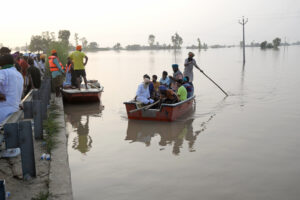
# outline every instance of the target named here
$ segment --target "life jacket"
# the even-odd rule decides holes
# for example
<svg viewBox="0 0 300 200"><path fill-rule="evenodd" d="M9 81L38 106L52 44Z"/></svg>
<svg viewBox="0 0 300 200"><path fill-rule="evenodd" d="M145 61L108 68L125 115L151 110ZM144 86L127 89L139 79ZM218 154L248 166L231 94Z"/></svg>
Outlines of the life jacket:
<svg viewBox="0 0 300 200"><path fill-rule="evenodd" d="M70 71L72 64L68 64L70 65L66 64L65 71L66 72L70 72Z"/></svg>
<svg viewBox="0 0 300 200"><path fill-rule="evenodd" d="M55 71L59 71L59 69L54 62L53 62L55 58L57 59L63 71L64 69L64 67L58 58L59 57L54 56L50 56L48 57L49 61L49 67L51 72Z"/></svg>

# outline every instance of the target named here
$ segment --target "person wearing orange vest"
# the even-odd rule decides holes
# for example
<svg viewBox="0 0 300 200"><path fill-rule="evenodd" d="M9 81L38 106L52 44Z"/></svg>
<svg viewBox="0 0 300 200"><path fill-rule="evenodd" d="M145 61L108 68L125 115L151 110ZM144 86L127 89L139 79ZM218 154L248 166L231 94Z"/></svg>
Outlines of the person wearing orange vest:
<svg viewBox="0 0 300 200"><path fill-rule="evenodd" d="M51 56L48 57L49 62L49 66L52 78L52 84L54 89L55 87L56 96L59 97L60 95L60 88L62 87L63 81L64 68L62 64L57 56L57 52L54 48L51 52Z"/></svg>

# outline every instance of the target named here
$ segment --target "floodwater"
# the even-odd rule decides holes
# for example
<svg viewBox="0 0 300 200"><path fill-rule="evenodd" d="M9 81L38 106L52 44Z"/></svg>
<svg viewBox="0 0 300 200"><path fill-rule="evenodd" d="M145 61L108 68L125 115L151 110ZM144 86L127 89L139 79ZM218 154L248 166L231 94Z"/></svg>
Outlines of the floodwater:
<svg viewBox="0 0 300 200"><path fill-rule="evenodd" d="M242 52L241 48L211 49L195 53L197 62L205 72L231 95L225 99L223 93L198 71L194 71L196 103L195 111L188 116L175 122L149 122L128 120L123 102L133 98L138 85L142 80L142 76L146 73L151 75L156 74L160 77L163 70L171 71L171 65L174 61L173 51L113 51L88 53L87 75L89 79L98 79L105 88L102 97L102 104L78 105L65 105L65 112L67 129L69 133L68 148L73 190L75 199L104 200L161 200L203 199L208 200L280 200L284 199L295 200L300 199L300 87L300 46L292 46L287 48L281 47L279 51L269 50L263 51L258 48L246 48L246 66L242 65ZM188 50L183 50L177 53L177 60L181 70Z"/></svg>

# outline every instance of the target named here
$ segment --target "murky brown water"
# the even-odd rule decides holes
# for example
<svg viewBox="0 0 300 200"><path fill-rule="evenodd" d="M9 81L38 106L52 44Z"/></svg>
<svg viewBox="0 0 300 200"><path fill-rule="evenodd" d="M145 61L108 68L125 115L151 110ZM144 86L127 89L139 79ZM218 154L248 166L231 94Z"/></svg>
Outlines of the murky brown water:
<svg viewBox="0 0 300 200"><path fill-rule="evenodd" d="M195 71L196 110L189 117L173 123L133 121L127 120L125 109L123 102L132 99L144 73L160 75L164 69L171 73L171 65L175 59L170 51L107 52L89 53L89 63L87 67L88 79L98 79L105 88L102 98L102 104L80 105L65 106L67 129L69 133L69 158L72 176L73 191L75 199L136 200L170 199L241 200L252 200L283 199L296 200L300 199L300 138L299 134L300 124L300 69L299 64L300 47L290 47L286 49L282 48L278 51L247 48L247 62L244 70L241 62L242 52L239 48L209 50L196 53L196 58L205 72L232 95L223 100L223 94L199 72ZM187 52L184 49L177 59L181 67Z"/></svg>

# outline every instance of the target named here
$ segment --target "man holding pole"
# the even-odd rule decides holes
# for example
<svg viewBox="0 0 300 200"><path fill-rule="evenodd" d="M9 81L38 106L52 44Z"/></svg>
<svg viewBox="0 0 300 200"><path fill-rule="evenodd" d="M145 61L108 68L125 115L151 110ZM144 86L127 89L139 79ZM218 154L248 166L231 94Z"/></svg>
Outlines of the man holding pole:
<svg viewBox="0 0 300 200"><path fill-rule="evenodd" d="M196 63L196 61L192 58L194 57L194 53L190 52L188 53L188 57L185 61L184 66L185 66L184 73L184 77L188 77L189 79L189 83L192 84L193 78L193 66L194 66L205 76L217 86L227 97L229 95L213 80L205 73L204 72L204 71L200 69Z"/></svg>
<svg viewBox="0 0 300 200"><path fill-rule="evenodd" d="M200 69L200 72L203 72L198 66L195 60L194 58L193 60L194 54L195 53L190 52L188 53L188 57L185 61L184 66L184 77L189 77L189 80L192 84L193 80L193 69L194 65L199 71Z"/></svg>

